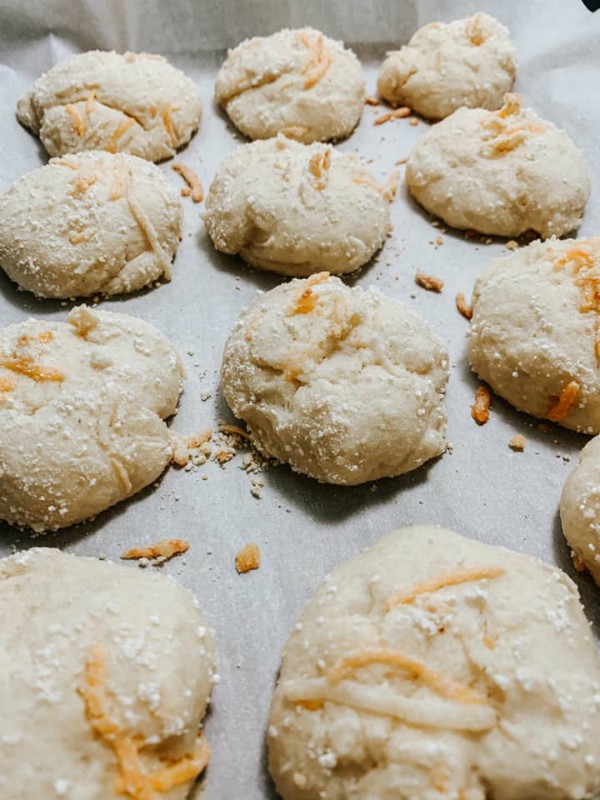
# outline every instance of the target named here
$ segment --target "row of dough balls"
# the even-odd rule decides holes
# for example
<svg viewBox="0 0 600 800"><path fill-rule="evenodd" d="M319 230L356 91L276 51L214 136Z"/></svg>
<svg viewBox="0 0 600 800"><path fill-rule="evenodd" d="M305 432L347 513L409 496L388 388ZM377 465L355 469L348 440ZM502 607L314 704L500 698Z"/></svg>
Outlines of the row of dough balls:
<svg viewBox="0 0 600 800"><path fill-rule="evenodd" d="M564 573L531 557L469 539L440 528L424 525L399 530L333 571L309 601L284 648L279 681L272 698L268 730L269 768L283 800L409 797L430 800L445 798L520 800L592 800L600 791L600 660L574 584ZM111 800L126 796L134 800L185 799L210 759L210 749L200 729L215 677L215 644L192 594L169 578L40 547L0 560L1 649L0 679L10 687L3 706L3 733L0 743L0 788L4 797Z"/></svg>
<svg viewBox="0 0 600 800"><path fill-rule="evenodd" d="M259 452L289 464L294 470L330 484L352 485L405 473L444 453L447 445L443 398L449 372L447 351L423 320L399 302L373 289L350 288L324 272L303 280L295 279L259 296L241 316L225 346L222 365L222 391L233 413L244 421ZM184 380L177 352L153 326L127 315L93 311L83 305L70 312L68 323L31 320L0 330L0 519L39 530L58 529L89 518L151 484L169 464L178 441L163 421L175 413ZM494 263L475 285L468 352L472 368L499 394L518 409L586 434L600 434L600 387L596 365L600 347L596 290L600 261L600 240L538 242ZM578 557L598 573L600 502L588 475L600 468L598 448L584 450L587 477L563 496L563 516L567 536Z"/></svg>
<svg viewBox="0 0 600 800"><path fill-rule="evenodd" d="M38 135L51 156L96 149L124 152L154 161L167 159L190 140L200 123L202 104L194 82L157 55L93 51L70 57L43 74L19 102L17 112L20 122ZM306 143L342 139L351 133L361 118L365 97L365 80L360 62L352 51L311 28L285 30L269 36L250 38L229 52L216 80L215 97L239 130L252 139L265 139L284 133ZM497 109L505 92L510 91L516 72L515 53L506 28L487 14L480 14L448 24L434 23L423 28L398 52L390 53L381 70L378 86L381 96L394 105L405 104L427 117L440 120L462 106Z"/></svg>
<svg viewBox="0 0 600 800"><path fill-rule="evenodd" d="M182 233L181 200L156 166L134 156L92 151L52 159L48 165L25 175L0 198L0 264L11 279L41 297L58 298L131 292L171 276L172 264ZM204 217L206 229L217 250L238 255L249 265L288 276L304 277L325 270L337 274L351 273L367 263L382 246L390 230L390 205L395 193L395 184L382 185L356 155L339 152L324 144L305 145L282 136L237 147L222 163L209 189ZM521 111L517 96L510 96L500 112L461 109L427 133L416 146L407 163L407 185L419 202L455 226L514 237L532 229L544 238L563 235L579 225L590 189L584 158L564 133L529 111Z"/></svg>

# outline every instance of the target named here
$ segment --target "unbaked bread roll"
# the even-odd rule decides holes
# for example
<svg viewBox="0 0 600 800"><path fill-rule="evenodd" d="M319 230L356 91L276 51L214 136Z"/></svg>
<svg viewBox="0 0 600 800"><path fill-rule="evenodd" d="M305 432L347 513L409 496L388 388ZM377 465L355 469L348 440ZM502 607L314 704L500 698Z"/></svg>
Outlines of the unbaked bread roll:
<svg viewBox="0 0 600 800"><path fill-rule="evenodd" d="M259 451L290 464L293 469L328 483L350 485L409 472L446 449L446 416L442 400L448 376L448 352L430 331L426 323L400 303L373 289L348 288L338 279L321 272L305 280L293 280L260 296L241 316L226 344L222 368L223 394L234 414L244 420Z"/></svg>
<svg viewBox="0 0 600 800"><path fill-rule="evenodd" d="M91 51L72 56L56 65L39 78L28 93L17 104L17 116L20 122L38 135L49 154L55 156L87 150L102 150L127 153L152 161L161 161L174 155L177 150L188 142L199 126L202 108L199 95L194 82L159 55Z"/></svg>
<svg viewBox="0 0 600 800"><path fill-rule="evenodd" d="M249 38L230 51L218 74L215 87L216 100L239 130L251 139L266 139L281 133L305 143L342 139L352 132L361 118L365 96L365 82L362 68L355 54L341 43L330 39L311 27L297 30L285 29L269 36Z"/></svg>
<svg viewBox="0 0 600 800"><path fill-rule="evenodd" d="M407 184L411 193L424 208L455 228L469 229L485 234L515 237L531 230L546 238L567 234L579 226L590 191L588 169L584 158L566 133L528 109L521 110L519 96L508 94L503 108L496 112L479 109L460 109L427 132L412 151L407 164Z"/></svg>
<svg viewBox="0 0 600 800"><path fill-rule="evenodd" d="M99 293L109 295L135 291L164 277L170 279L173 259L181 237L182 211L178 194L155 165L133 156L100 152L86 152L51 160L48 165L28 173L0 197L0 264L10 278L23 288L41 297L62 298L93 295Z"/></svg>
<svg viewBox="0 0 600 800"><path fill-rule="evenodd" d="M322 270L338 273L352 272L366 263L383 244L390 228L389 202L393 193L376 182L364 164L352 154L339 152L323 144L303 145L280 136L276 138L240 146L222 163L211 185L206 201L205 224L216 249L225 253L238 254L250 265L285 275L303 277Z"/></svg>
<svg viewBox="0 0 600 800"><path fill-rule="evenodd" d="M169 578L90 559L72 556L53 549L38 548L0 560L0 681L2 685L2 718L0 724L0 795L7 800L117 800L124 797L137 800L183 800L210 757L210 750L199 728L211 693L215 659L213 638L191 593Z"/></svg>
<svg viewBox="0 0 600 800"><path fill-rule="evenodd" d="M398 51L389 53L381 68L378 80L378 93L394 107L406 105L419 114L434 120L442 119L461 107L495 109L501 107L504 94L511 90L516 75L516 54L507 28L493 17L483 13L478 13L470 17L449 23L433 22L419 29L405 46Z"/></svg>
<svg viewBox="0 0 600 800"><path fill-rule="evenodd" d="M269 763L279 792L284 800L487 800L593 800L600 790L600 660L574 584L559 570L527 556L471 540L438 527L421 525L396 531L365 552L336 568L308 603L284 649L279 683L272 700L269 731Z"/></svg>
<svg viewBox="0 0 600 800"><path fill-rule="evenodd" d="M590 441L581 451L579 463L565 483L560 502L560 513L564 534L572 551L577 567L589 570L595 581L600 585L600 435Z"/></svg>
<svg viewBox="0 0 600 800"><path fill-rule="evenodd" d="M171 459L172 448L169 430L163 420L175 413L182 386L183 371L178 355L166 338L150 325L129 315L93 311L82 305L69 313L69 323L31 320L0 330L0 520L39 531L57 529L85 520L146 487L161 474Z"/></svg>
<svg viewBox="0 0 600 800"><path fill-rule="evenodd" d="M600 352L599 300L597 290L600 279L600 237L594 239L536 242L494 262L486 273L476 281L473 298L473 313L469 337L468 354L473 369L501 396L518 409L559 423L565 427L589 434L600 432L600 376L597 365Z"/></svg>

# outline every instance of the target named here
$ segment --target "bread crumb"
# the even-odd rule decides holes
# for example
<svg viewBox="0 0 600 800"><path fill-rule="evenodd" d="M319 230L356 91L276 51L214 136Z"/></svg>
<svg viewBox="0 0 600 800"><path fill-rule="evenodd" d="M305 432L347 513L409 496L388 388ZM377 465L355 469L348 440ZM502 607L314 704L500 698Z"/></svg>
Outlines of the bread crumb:
<svg viewBox="0 0 600 800"><path fill-rule="evenodd" d="M419 124L419 119L416 117L410 117L408 121L408 124L413 127L418 126Z"/></svg>
<svg viewBox="0 0 600 800"><path fill-rule="evenodd" d="M441 293L444 285L443 281L437 277L418 272L415 273L415 282L420 286L428 291L432 291L437 293Z"/></svg>
<svg viewBox="0 0 600 800"><path fill-rule="evenodd" d="M458 292L455 299L456 307L460 314L466 319L470 321L472 319L473 311L472 307L467 304L463 292Z"/></svg>
<svg viewBox="0 0 600 800"><path fill-rule="evenodd" d="M514 240L509 240L506 244L506 248L509 250L513 251L517 250L519 246L518 244L519 243Z"/></svg>
<svg viewBox="0 0 600 800"><path fill-rule="evenodd" d="M163 562L177 555L185 553L189 549L190 544L187 540L179 539L164 539L152 545L139 548L133 548L122 553L120 558L124 560L136 559L141 559L154 560L159 559Z"/></svg>
<svg viewBox="0 0 600 800"><path fill-rule="evenodd" d="M256 570L259 569L261 559L259 546L255 543L249 543L242 548L237 554L235 558L235 567L238 573L242 574L252 570Z"/></svg>
<svg viewBox="0 0 600 800"><path fill-rule="evenodd" d="M585 572L587 568L586 568L585 564L581 558L573 551L571 551L571 556L574 568L578 572Z"/></svg>
<svg viewBox="0 0 600 800"><path fill-rule="evenodd" d="M508 444L511 449L520 452L524 451L526 442L526 438L521 434L516 434L510 438Z"/></svg>
<svg viewBox="0 0 600 800"><path fill-rule="evenodd" d="M487 423L490 415L491 399L491 394L488 388L482 385L477 389L475 401L471 408L471 417L475 420L478 425L483 425Z"/></svg>

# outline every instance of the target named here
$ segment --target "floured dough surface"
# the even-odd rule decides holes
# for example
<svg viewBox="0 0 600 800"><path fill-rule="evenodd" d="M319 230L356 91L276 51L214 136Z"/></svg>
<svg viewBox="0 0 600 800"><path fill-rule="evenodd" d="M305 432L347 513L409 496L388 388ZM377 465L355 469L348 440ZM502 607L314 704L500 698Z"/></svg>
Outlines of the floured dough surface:
<svg viewBox="0 0 600 800"><path fill-rule="evenodd" d="M473 369L501 396L518 409L584 433L600 433L600 377L598 371L600 352L600 305L597 288L600 277L600 238L593 239L535 242L507 257L494 261L488 271L476 281L473 298L473 313L469 337L468 354Z"/></svg>
<svg viewBox="0 0 600 800"><path fill-rule="evenodd" d="M38 531L58 529L85 520L137 492L154 481L170 462L172 449L169 431L163 420L175 413L182 386L183 371L177 353L166 339L152 326L128 315L93 311L83 305L69 313L69 323L31 320L0 330L0 519Z"/></svg>
<svg viewBox="0 0 600 800"><path fill-rule="evenodd" d="M478 13L468 18L454 21L448 24L433 22L418 30L407 44L398 51L389 53L381 68L378 80L378 93L393 106L408 106L416 112L433 120L445 118L461 107L495 109L501 107L504 94L511 90L516 72L516 54L507 28L493 17L483 13Z"/></svg>
<svg viewBox="0 0 600 800"><path fill-rule="evenodd" d="M40 77L17 105L17 116L20 122L38 135L49 154L55 156L89 150L102 150L127 153L152 161L161 161L174 155L177 150L188 142L199 126L202 108L199 95L194 82L159 55L91 51L72 56L56 65Z"/></svg>
<svg viewBox="0 0 600 800"><path fill-rule="evenodd" d="M563 530L568 543L572 550L577 568L587 568L596 582L600 585L600 437L595 437L581 451L579 463L565 482L560 503L560 512Z"/></svg>
<svg viewBox="0 0 600 800"><path fill-rule="evenodd" d="M530 230L545 238L564 235L579 227L591 189L585 159L566 133L528 109L521 110L519 95L508 95L501 111L461 108L426 133L411 152L406 171L408 189L417 201L427 210L454 227L492 235L516 237Z"/></svg>
<svg viewBox="0 0 600 800"><path fill-rule="evenodd" d="M3 688L0 727L0 794L8 800L30 800L34 798L74 800L183 800L211 754L199 728L211 693L215 657L212 637L192 595L170 578L87 558L78 558L53 549L38 548L0 560L0 676Z"/></svg>
<svg viewBox="0 0 600 800"><path fill-rule="evenodd" d="M286 275L304 277L324 269L334 273L352 272L366 263L383 244L390 228L389 204L393 193L378 183L363 163L352 154L343 153L323 144L304 145L281 137L239 146L221 165L211 186L206 203L205 224L216 248L224 253L239 254L249 265Z"/></svg>
<svg viewBox="0 0 600 800"><path fill-rule="evenodd" d="M42 297L65 298L100 293L109 295L135 291L164 277L170 279L173 259L181 237L182 213L179 197L158 168L145 160L122 154L114 155L103 152L85 152L52 160L48 165L28 173L0 197L0 264L10 278L24 288Z"/></svg>
<svg viewBox="0 0 600 800"><path fill-rule="evenodd" d="M286 800L487 800L573 800L594 799L600 790L600 661L574 585L564 573L533 558L462 537L442 528L421 525L396 531L362 554L336 568L307 604L284 650L279 682L271 704L268 761L280 795Z"/></svg>
<svg viewBox="0 0 600 800"><path fill-rule="evenodd" d="M365 96L365 82L362 68L355 54L341 43L332 40L312 28L294 30L285 29L269 36L249 38L230 51L217 76L215 91L216 100L239 130L251 139L266 139L281 133L305 143L342 139L352 132L361 118Z"/></svg>
<svg viewBox="0 0 600 800"><path fill-rule="evenodd" d="M374 290L349 289L338 279L321 272L305 280L294 280L260 296L241 316L226 344L222 368L223 393L232 411L247 424L255 444L265 454L289 463L293 469L328 483L351 485L409 472L446 449L446 416L442 400L448 373L448 357L444 347L423 321L400 303Z"/></svg>

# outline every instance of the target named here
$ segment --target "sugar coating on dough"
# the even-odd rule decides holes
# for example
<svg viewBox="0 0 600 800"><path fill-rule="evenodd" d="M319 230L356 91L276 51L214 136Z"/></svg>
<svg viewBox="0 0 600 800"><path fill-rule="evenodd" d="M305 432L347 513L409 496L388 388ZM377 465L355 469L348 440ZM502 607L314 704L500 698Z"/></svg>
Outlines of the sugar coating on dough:
<svg viewBox="0 0 600 800"><path fill-rule="evenodd" d="M600 585L600 436L596 436L584 447L580 454L579 463L567 479L563 488L560 504L560 514L564 534L573 553L589 571L596 582Z"/></svg>
<svg viewBox="0 0 600 800"><path fill-rule="evenodd" d="M389 194L355 155L336 151L330 146L321 144L305 145L280 136L276 138L240 146L228 156L218 170L208 193L204 218L207 230L216 248L223 252L240 255L249 265L286 275L303 277L324 269L334 273L352 272L366 263L383 244L390 228Z"/></svg>
<svg viewBox="0 0 600 800"><path fill-rule="evenodd" d="M576 229L581 221L590 190L588 170L584 157L565 132L541 118L530 109L521 110L519 96L509 94L502 109L496 112L461 108L428 131L411 152L406 169L407 184L411 193L424 208L455 228L470 229L486 234L515 237L532 230L544 238L559 237Z"/></svg>
<svg viewBox="0 0 600 800"><path fill-rule="evenodd" d="M487 800L567 800L597 797L600 787L600 661L573 582L559 570L530 557L472 540L438 527L422 525L396 531L359 556L337 567L309 601L284 649L279 682L272 701L269 731L269 766L283 800L392 800Z"/></svg>
<svg viewBox="0 0 600 800"><path fill-rule="evenodd" d="M89 150L102 150L127 153L152 161L160 161L173 156L177 150L188 142L199 127L202 107L198 91L193 81L158 55L91 51L72 56L56 65L37 79L30 91L18 101L17 116L20 122L38 135L49 154L55 156Z"/></svg>
<svg viewBox="0 0 600 800"><path fill-rule="evenodd" d="M175 413L182 386L183 371L178 355L166 338L150 325L129 315L93 311L83 305L71 311L68 323L30 320L0 330L0 519L38 531L58 529L85 520L143 489L161 474L171 459L172 448L169 430L163 420Z"/></svg>
<svg viewBox="0 0 600 800"><path fill-rule="evenodd" d="M600 238L592 239L536 242L494 262L475 284L468 353L472 367L496 392L518 409L584 433L600 433L600 377L598 371L600 352L600 302L596 293L600 274Z"/></svg>
<svg viewBox="0 0 600 800"><path fill-rule="evenodd" d="M0 678L4 687L0 744L0 794L10 800L51 799L116 800L125 796L137 800L184 800L210 751L199 729L211 692L215 660L214 641L192 594L170 578L91 559L74 557L53 549L37 548L0 560Z"/></svg>
<svg viewBox="0 0 600 800"><path fill-rule="evenodd" d="M41 297L60 298L92 295L98 293L109 295L135 291L164 277L170 279L173 259L182 233L182 212L180 198L158 168L145 160L123 154L115 155L103 152L85 152L51 160L48 165L28 173L0 197L0 264L10 278L22 287Z"/></svg>
<svg viewBox="0 0 600 800"><path fill-rule="evenodd" d="M352 132L361 118L365 96L365 82L362 68L355 54L341 43L330 39L311 27L295 30L285 29L269 36L249 38L230 51L217 76L214 96L238 129L251 139L266 139L281 133L305 143L343 139Z"/></svg>
<svg viewBox="0 0 600 800"><path fill-rule="evenodd" d="M245 421L257 447L265 454L289 463L294 470L329 483L351 485L411 471L446 450L446 416L442 400L448 373L448 353L426 323L400 303L373 289L348 288L338 279L321 272L305 280L294 280L262 295L243 313L227 342L222 365L223 394L234 414Z"/></svg>
<svg viewBox="0 0 600 800"><path fill-rule="evenodd" d="M454 21L448 24L433 22L419 29L405 46L398 51L390 52L382 65L378 79L378 93L393 106L408 106L419 114L434 120L445 118L461 107L495 109L501 107L504 94L511 90L516 72L516 54L510 38L508 29L492 16L482 13L478 13L468 18Z"/></svg>

